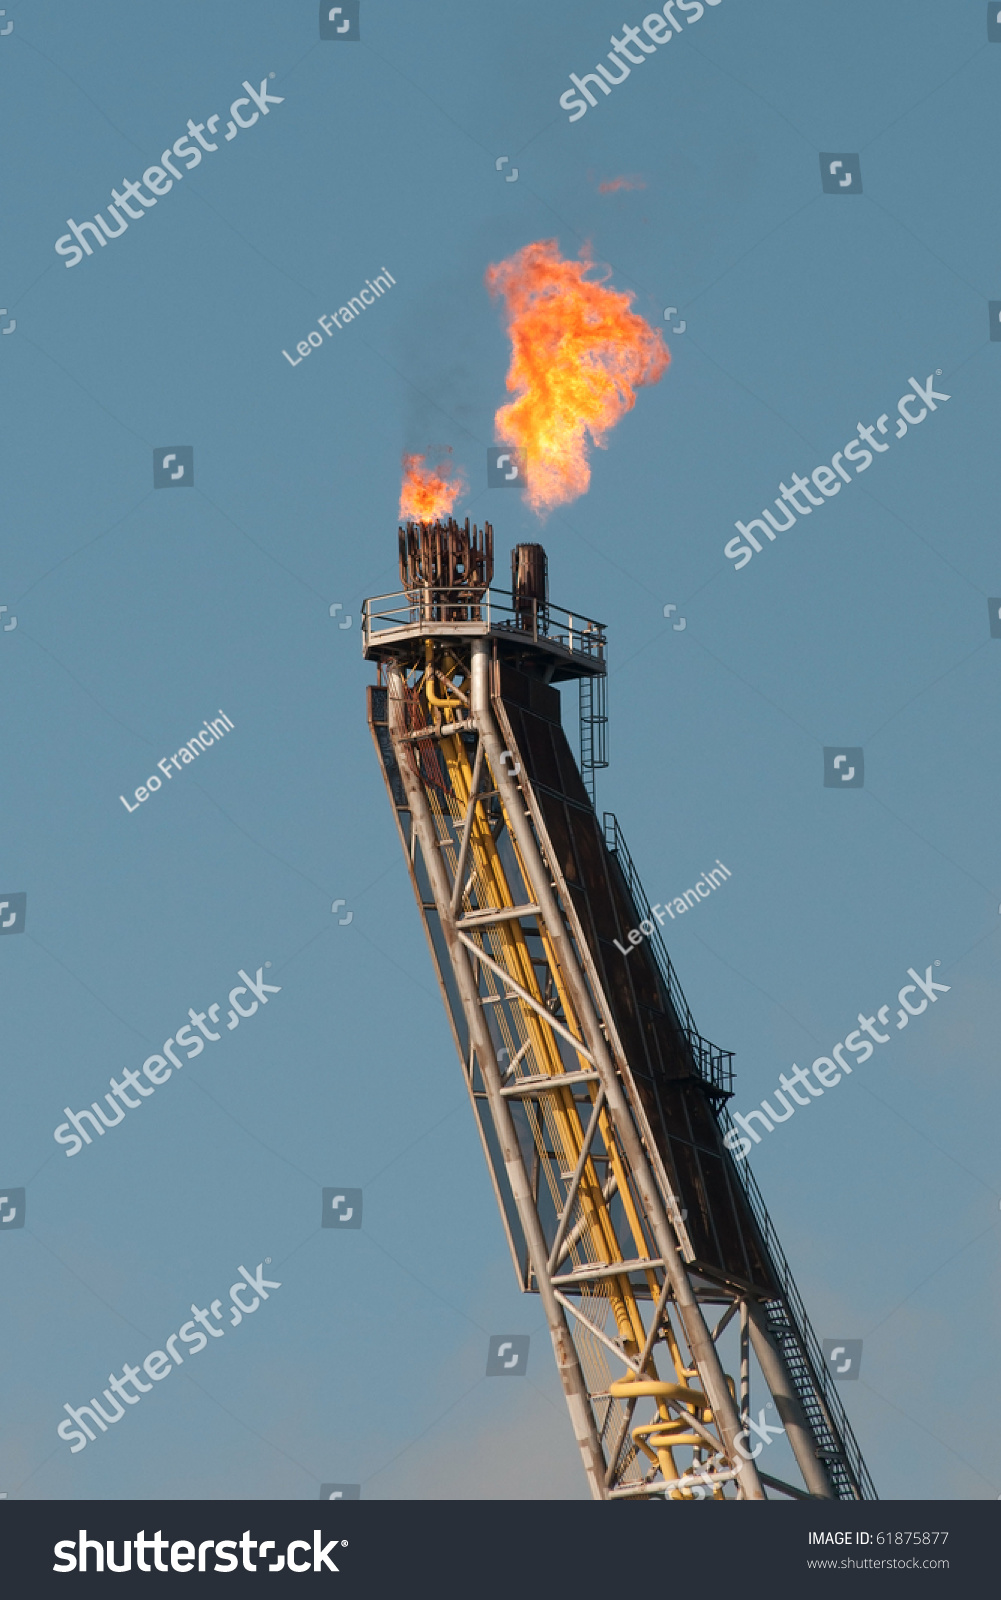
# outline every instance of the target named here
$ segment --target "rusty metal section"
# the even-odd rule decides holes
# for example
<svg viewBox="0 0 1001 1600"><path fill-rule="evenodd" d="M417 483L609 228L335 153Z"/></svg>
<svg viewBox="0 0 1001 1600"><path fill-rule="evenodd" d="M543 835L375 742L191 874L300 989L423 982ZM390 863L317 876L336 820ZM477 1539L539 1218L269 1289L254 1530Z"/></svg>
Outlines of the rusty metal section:
<svg viewBox="0 0 1001 1600"><path fill-rule="evenodd" d="M526 629L532 625L531 619L541 613L545 615L548 604L548 559L543 546L535 543L520 543L513 548L511 557L512 579L512 603L520 628Z"/></svg>
<svg viewBox="0 0 1001 1600"><path fill-rule="evenodd" d="M493 530L489 521L480 529L466 517L464 525L450 517L444 521L410 522L399 528L399 563L401 582L413 601L431 598L433 620L465 620L471 616L470 608L490 585L493 575ZM449 591L447 597L434 591Z"/></svg>

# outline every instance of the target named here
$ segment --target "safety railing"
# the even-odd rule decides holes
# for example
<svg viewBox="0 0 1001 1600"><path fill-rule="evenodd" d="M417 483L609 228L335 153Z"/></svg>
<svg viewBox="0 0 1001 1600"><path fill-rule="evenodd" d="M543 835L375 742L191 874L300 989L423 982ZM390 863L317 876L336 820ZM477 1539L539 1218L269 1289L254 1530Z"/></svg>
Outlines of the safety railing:
<svg viewBox="0 0 1001 1600"><path fill-rule="evenodd" d="M363 601L362 616L363 642L366 648L381 635L426 623L482 624L487 631L502 631L538 642L558 645L574 656L585 657L604 668L608 641L603 624L558 606L526 598L514 606L509 591L477 590L470 588L442 588L429 586L373 597Z"/></svg>
<svg viewBox="0 0 1001 1600"><path fill-rule="evenodd" d="M699 1076L721 1096L729 1097L733 1091L733 1053L722 1049L703 1037L698 1030L660 932L657 920L652 916L650 903L626 845L622 831L614 814L605 812L603 816L606 847L618 862L640 921L647 921L654 930L648 937L683 1034L691 1050Z"/></svg>
<svg viewBox="0 0 1001 1600"><path fill-rule="evenodd" d="M793 1374L797 1389L809 1409L810 1390L827 1412L834 1448L828 1467L836 1481L844 1476L844 1467L839 1471L838 1455L842 1455L858 1495L864 1499L877 1499L876 1491L814 1330L756 1180L746 1161L733 1163L759 1228L781 1289L787 1313L799 1344L807 1382L796 1381L798 1374ZM724 1132L735 1131L726 1106L720 1108L719 1119Z"/></svg>

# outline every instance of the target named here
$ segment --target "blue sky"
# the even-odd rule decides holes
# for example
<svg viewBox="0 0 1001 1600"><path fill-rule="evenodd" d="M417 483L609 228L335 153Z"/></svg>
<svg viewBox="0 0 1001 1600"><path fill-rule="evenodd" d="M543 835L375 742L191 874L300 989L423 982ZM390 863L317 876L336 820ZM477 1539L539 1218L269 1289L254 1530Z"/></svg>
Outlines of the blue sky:
<svg viewBox="0 0 1001 1600"><path fill-rule="evenodd" d="M733 873L721 892L669 928L671 953L703 1033L736 1052L736 1110L754 1106L795 1060L806 1065L934 960L950 991L847 1081L763 1142L752 1162L819 1335L864 1339L862 1376L842 1393L882 1497L997 1499L1001 1486L996 1370L1000 1181L997 1157L999 655L985 601L1000 592L997 373L987 305L1001 294L995 177L1001 48L987 41L982 0L719 3L572 124L558 99L644 11L563 0L490 6L362 0L360 43L319 42L315 1L65 5L15 0L0 48L4 145L1 300L17 327L1 340L4 622L3 885L28 895L26 933L0 942L6 1067L0 1181L27 1189L27 1225L2 1239L5 1380L0 1489L12 1498L315 1498L322 1482L359 1482L365 1498L585 1496L538 1302L519 1296L365 721L360 600L394 588L400 452L450 444L471 485L459 512L494 522L499 571L518 539L544 540L554 601L601 617L611 632L611 761L598 802L617 813L652 899L680 893L719 856ZM673 363L594 457L590 494L539 524L517 495L485 487L509 349L484 269L539 237L573 254L586 242L667 338ZM838 496L735 572L722 547L797 472L806 475L938 369L947 400ZM55 1435L65 1401L78 1407L266 1258L280 1289L76 1455ZM267 962L279 992L90 1147L67 1160L52 1130L212 1003ZM214 112L221 142L124 234L68 270L54 243ZM120 802L221 707L234 729L131 813ZM295 368L281 355L385 267L397 286ZM527 1382L484 1379L489 1334L532 1334ZM823 748L840 742L865 749L864 789L823 787ZM322 1187L363 1187L363 1229L320 1229ZM153 490L154 449L193 445L194 488ZM859 153L862 195L821 193L819 152ZM243 80L282 98L251 128L221 139ZM955 1372L978 1401L955 1422ZM600 194L601 182L626 174L645 187Z"/></svg>

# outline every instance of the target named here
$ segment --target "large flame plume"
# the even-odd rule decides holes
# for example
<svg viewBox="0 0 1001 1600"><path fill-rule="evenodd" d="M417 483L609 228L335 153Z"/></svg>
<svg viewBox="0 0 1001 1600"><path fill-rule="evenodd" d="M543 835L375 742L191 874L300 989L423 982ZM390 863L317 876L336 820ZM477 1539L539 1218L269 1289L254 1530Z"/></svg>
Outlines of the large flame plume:
<svg viewBox="0 0 1001 1600"><path fill-rule="evenodd" d="M605 435L635 403L635 387L658 382L671 360L661 333L631 309L633 294L614 290L588 276L595 268L589 247L582 248L580 260L562 259L556 239L532 242L508 259L489 267L485 278L491 294L502 297L513 350L506 386L517 397L495 413L497 438L523 452L529 505L540 515L587 492L590 482L589 447L605 445Z"/></svg>
<svg viewBox="0 0 1001 1600"><path fill-rule="evenodd" d="M400 497L399 515L402 520L409 521L431 522L449 516L457 500L468 486L447 455L434 466L428 466L425 455L404 453L403 458L403 478Z"/></svg>

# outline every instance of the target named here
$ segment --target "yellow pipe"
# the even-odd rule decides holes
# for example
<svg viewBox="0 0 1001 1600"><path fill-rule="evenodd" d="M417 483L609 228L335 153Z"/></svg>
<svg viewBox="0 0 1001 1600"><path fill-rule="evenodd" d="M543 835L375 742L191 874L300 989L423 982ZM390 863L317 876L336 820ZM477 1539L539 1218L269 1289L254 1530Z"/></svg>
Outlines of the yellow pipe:
<svg viewBox="0 0 1001 1600"><path fill-rule="evenodd" d="M460 708L463 704L462 700L436 697L433 686L433 643L430 639L425 641L426 662L423 686L427 698L430 705L441 708Z"/></svg>
<svg viewBox="0 0 1001 1600"><path fill-rule="evenodd" d="M705 1394L679 1384L673 1384L651 1379L637 1379L630 1377L613 1381L608 1389L611 1396L618 1398L632 1398L649 1396L674 1400L682 1404L703 1410L708 1409L708 1402Z"/></svg>
<svg viewBox="0 0 1001 1600"><path fill-rule="evenodd" d="M665 1313L664 1327L665 1341L668 1346L674 1366L679 1377L686 1378L696 1377L698 1373L697 1368L685 1364L669 1314Z"/></svg>
<svg viewBox="0 0 1001 1600"><path fill-rule="evenodd" d="M644 1444L658 1453L666 1454L669 1449L683 1447L695 1448L700 1447L705 1448L705 1440L695 1433L667 1436L659 1434L651 1437L647 1441L642 1441L633 1435L634 1444L639 1448L643 1448Z"/></svg>

